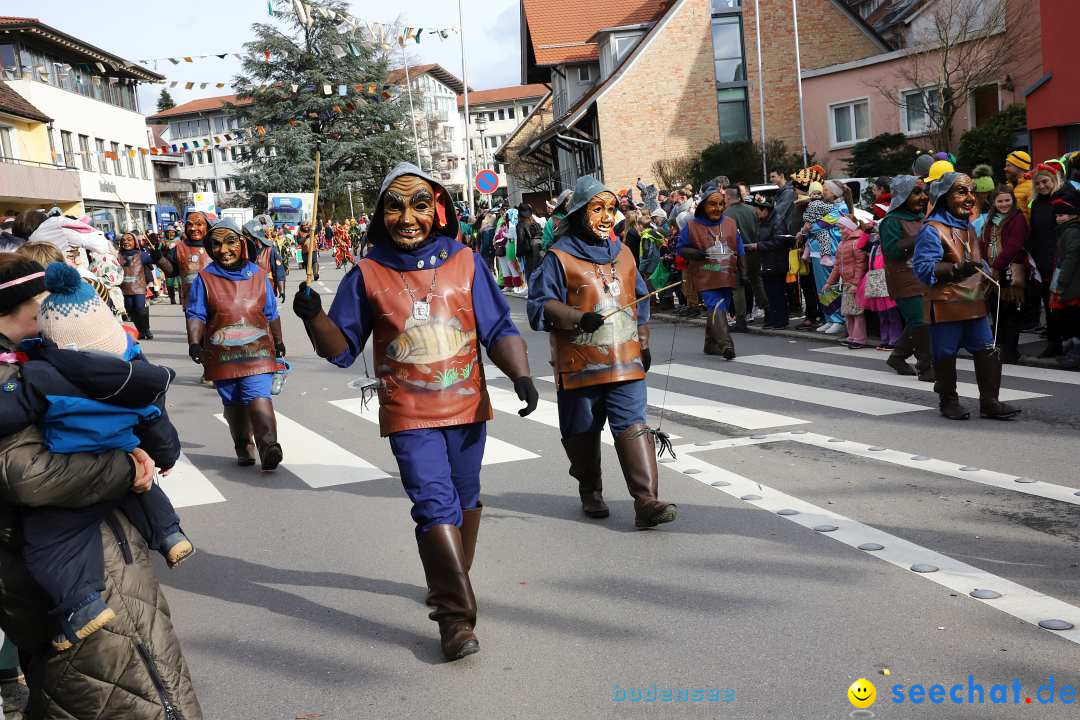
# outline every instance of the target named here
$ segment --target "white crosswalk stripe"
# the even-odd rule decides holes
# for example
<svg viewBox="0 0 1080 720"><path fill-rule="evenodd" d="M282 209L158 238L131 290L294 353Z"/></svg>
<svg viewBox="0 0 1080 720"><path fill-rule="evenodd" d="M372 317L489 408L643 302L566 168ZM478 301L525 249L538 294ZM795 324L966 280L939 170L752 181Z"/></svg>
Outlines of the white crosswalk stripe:
<svg viewBox="0 0 1080 720"><path fill-rule="evenodd" d="M1055 369L1006 364L1002 370L1003 377L1009 377L1065 384L1080 385L1080 372ZM871 349L850 350L844 347L831 347L814 348L813 352L880 360L884 367L884 361L888 354ZM974 362L970 359L960 357L957 361L957 370L974 371Z"/></svg>
<svg viewBox="0 0 1080 720"><path fill-rule="evenodd" d="M737 358L734 362L750 365L810 374L820 377L830 377L860 381L880 385L898 387L923 392L934 393L933 383L919 381L917 377L897 375L892 369L878 370L843 365L836 363L815 362L793 358L770 355L755 355ZM1002 388L998 399L1005 401L1013 401L1047 397L1043 394ZM957 382L957 392L961 397L978 398L980 393L976 384Z"/></svg>
<svg viewBox="0 0 1080 720"><path fill-rule="evenodd" d="M540 456L528 450L494 437L489 434L486 439L484 457L482 462L483 466L536 458ZM331 401L330 404L374 424L378 425L378 399L372 397L369 401L366 409L360 397Z"/></svg>
<svg viewBox="0 0 1080 720"><path fill-rule="evenodd" d="M185 454L181 453L177 462L168 475L160 477L159 485L176 508L189 507L222 502L226 499L209 480L190 460Z"/></svg>
<svg viewBox="0 0 1080 720"><path fill-rule="evenodd" d="M673 377L751 393L769 395L791 401L807 403L874 416L879 416L926 410L927 406L895 401L877 397L832 390L807 382L795 383L678 364L656 366L651 370L657 377L669 372Z"/></svg>
<svg viewBox="0 0 1080 720"><path fill-rule="evenodd" d="M298 477L313 489L381 479L389 477L384 471L304 426L277 412L278 439L286 454L281 466ZM216 418L225 424L224 415L216 413Z"/></svg>
<svg viewBox="0 0 1080 720"><path fill-rule="evenodd" d="M1049 618L1058 618L1071 622L1075 628L1063 631L1053 631L1054 635L1080 644L1080 608L945 555L769 487L754 480L705 462L693 456L694 446L680 446L676 451L683 450L677 461L664 465L680 472L696 471L688 476L706 485L720 481L727 485L714 486L717 490L735 498L757 498L742 501L772 513L784 512L780 517L812 530L828 525L831 529L822 535L856 549L864 543L877 543L882 548L868 553L909 573L916 564L926 564L936 567L935 571L917 574L922 578L935 582L965 596L977 588L992 589L1002 595L993 600L977 600L1033 625Z"/></svg>

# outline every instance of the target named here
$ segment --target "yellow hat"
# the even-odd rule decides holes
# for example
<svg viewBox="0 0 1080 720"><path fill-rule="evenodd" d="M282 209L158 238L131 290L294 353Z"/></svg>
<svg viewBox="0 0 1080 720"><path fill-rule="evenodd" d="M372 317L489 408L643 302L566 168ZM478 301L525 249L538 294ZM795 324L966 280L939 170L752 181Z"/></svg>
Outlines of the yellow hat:
<svg viewBox="0 0 1080 720"><path fill-rule="evenodd" d="M946 160L937 160L930 166L929 173L926 179L927 183L935 181L939 179L946 173L955 171L953 164Z"/></svg>
<svg viewBox="0 0 1080 720"><path fill-rule="evenodd" d="M809 183L808 192L810 194L821 194L823 191L823 184L816 180Z"/></svg>
<svg viewBox="0 0 1080 720"><path fill-rule="evenodd" d="M1031 167L1031 157L1029 153L1021 150L1017 150L1010 153L1006 158L1006 162L1024 171L1029 171Z"/></svg>

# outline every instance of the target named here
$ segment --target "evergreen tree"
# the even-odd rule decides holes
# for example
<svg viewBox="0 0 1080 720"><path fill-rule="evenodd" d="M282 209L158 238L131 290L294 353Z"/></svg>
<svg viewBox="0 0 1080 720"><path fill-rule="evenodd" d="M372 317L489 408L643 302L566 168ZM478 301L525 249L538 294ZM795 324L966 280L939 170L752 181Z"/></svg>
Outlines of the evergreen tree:
<svg viewBox="0 0 1080 720"><path fill-rule="evenodd" d="M912 163L919 153L919 149L908 143L907 138L903 133L884 133L853 145L850 157L846 161L847 172L850 177L875 177L909 173Z"/></svg>
<svg viewBox="0 0 1080 720"><path fill-rule="evenodd" d="M177 106L167 88L162 88L161 92L157 101L157 110L159 113Z"/></svg>
<svg viewBox="0 0 1080 720"><path fill-rule="evenodd" d="M345 197L348 182L370 201L375 197L383 178L395 164L411 156L404 129L405 111L400 101L384 92L389 67L387 48L378 47L356 24L347 21L348 4L335 0L318 5L307 3L313 12L305 22L295 16L292 3L274 0L275 13L282 27L260 23L252 25L256 39L244 46L249 51L233 84L239 98L254 101L235 108L243 127L249 128L248 151L236 180L252 205L265 208L267 192L312 192L314 185L314 157L316 146L321 150L320 206L328 206ZM376 95L369 95L366 87L376 84ZM346 96L339 96L340 85L346 85ZM363 92L356 92L357 84L364 84ZM324 86L330 86L331 94L324 94Z"/></svg>

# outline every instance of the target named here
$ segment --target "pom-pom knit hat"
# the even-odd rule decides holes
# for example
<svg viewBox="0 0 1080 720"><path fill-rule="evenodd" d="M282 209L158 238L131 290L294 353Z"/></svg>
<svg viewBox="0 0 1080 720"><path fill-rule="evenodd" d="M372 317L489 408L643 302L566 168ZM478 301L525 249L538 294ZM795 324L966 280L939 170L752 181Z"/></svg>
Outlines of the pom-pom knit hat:
<svg viewBox="0 0 1080 720"><path fill-rule="evenodd" d="M128 337L120 323L90 285L84 282L76 269L62 263L51 263L45 271L45 288L50 293L41 303L38 316L40 333L61 348L83 351L98 351L122 357L128 350Z"/></svg>

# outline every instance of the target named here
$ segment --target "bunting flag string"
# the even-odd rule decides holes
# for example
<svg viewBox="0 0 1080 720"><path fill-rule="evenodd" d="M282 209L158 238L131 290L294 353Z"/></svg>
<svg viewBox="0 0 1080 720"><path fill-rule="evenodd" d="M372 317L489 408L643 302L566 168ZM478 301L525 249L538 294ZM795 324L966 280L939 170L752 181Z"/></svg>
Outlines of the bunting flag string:
<svg viewBox="0 0 1080 720"><path fill-rule="evenodd" d="M396 97L400 92L400 86L393 84L382 84L375 82L359 82L361 83L318 84L291 84L287 87L279 85L275 85L269 88L263 88L279 94L284 97L302 94L315 94L325 96L346 97L352 95L363 96L367 99L388 100ZM172 80L167 82L169 88L176 88L181 87L186 90L205 89L210 86L221 89L226 86L226 82L205 82Z"/></svg>

